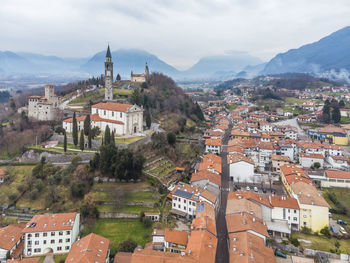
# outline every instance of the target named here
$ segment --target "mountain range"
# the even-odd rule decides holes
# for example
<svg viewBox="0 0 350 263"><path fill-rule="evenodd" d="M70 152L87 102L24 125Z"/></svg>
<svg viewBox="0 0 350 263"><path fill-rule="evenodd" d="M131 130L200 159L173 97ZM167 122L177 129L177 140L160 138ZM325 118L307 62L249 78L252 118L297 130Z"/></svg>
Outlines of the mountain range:
<svg viewBox="0 0 350 263"><path fill-rule="evenodd" d="M338 75L343 74L346 72L350 72L350 25L333 33L323 38L316 42L302 46L297 49L292 49L284 53L279 54L269 61L260 73L263 74L277 74L290 72L301 73L309 73L320 76L329 74Z"/></svg>
<svg viewBox="0 0 350 263"><path fill-rule="evenodd" d="M114 67L114 75L118 73L125 79L130 78L130 72L143 73L146 61L148 64L151 72L160 72L179 80L228 80L236 77L251 78L260 75L287 73L310 73L314 75L336 79L344 79L350 82L350 26L339 30L313 43L302 46L277 55L265 64L259 59L244 52L232 51L222 55L204 57L187 70L181 71L163 61L156 56L143 50L133 49L120 49L112 52ZM0 75L27 74L53 74L62 76L62 78L76 76L82 78L90 76L98 76L104 73L105 51L99 52L90 57L82 58L67 58L22 52L0 51Z"/></svg>

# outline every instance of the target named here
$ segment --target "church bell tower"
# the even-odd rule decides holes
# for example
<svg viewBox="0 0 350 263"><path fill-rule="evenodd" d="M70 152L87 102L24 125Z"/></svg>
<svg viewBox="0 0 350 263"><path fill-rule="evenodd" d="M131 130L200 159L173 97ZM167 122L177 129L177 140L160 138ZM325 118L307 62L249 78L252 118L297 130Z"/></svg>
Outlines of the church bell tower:
<svg viewBox="0 0 350 263"><path fill-rule="evenodd" d="M105 71L105 100L113 100L113 65L112 58L109 45L108 44L107 54L106 52Z"/></svg>

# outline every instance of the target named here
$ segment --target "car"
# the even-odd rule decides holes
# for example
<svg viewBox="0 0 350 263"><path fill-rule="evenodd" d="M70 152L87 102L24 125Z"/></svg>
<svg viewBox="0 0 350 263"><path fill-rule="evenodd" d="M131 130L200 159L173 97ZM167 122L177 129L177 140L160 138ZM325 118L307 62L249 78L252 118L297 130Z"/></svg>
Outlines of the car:
<svg viewBox="0 0 350 263"><path fill-rule="evenodd" d="M250 187L248 186L246 186L246 191L250 191Z"/></svg>
<svg viewBox="0 0 350 263"><path fill-rule="evenodd" d="M241 190L241 186L240 185L236 185L235 188L237 190Z"/></svg>
<svg viewBox="0 0 350 263"><path fill-rule="evenodd" d="M331 230L334 234L338 234L338 232L335 226L333 224L330 228Z"/></svg>
<svg viewBox="0 0 350 263"><path fill-rule="evenodd" d="M337 222L339 225L347 225L347 222L340 219L338 219Z"/></svg>
<svg viewBox="0 0 350 263"><path fill-rule="evenodd" d="M267 191L264 187L262 190L263 193L266 193Z"/></svg>
<svg viewBox="0 0 350 263"><path fill-rule="evenodd" d="M340 227L339 230L342 234L347 234L346 230L342 227Z"/></svg>
<svg viewBox="0 0 350 263"><path fill-rule="evenodd" d="M332 213L329 212L329 218L332 218Z"/></svg>
<svg viewBox="0 0 350 263"><path fill-rule="evenodd" d="M254 192L258 192L258 188L256 186L253 188Z"/></svg>
<svg viewBox="0 0 350 263"><path fill-rule="evenodd" d="M271 193L274 194L276 194L276 190L275 189L271 189Z"/></svg>

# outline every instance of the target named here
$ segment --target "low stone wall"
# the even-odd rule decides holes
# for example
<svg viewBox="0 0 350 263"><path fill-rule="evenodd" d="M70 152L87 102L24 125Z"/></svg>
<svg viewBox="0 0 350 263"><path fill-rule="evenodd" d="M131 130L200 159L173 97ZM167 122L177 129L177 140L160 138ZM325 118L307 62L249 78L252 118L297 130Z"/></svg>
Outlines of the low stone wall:
<svg viewBox="0 0 350 263"><path fill-rule="evenodd" d="M119 213L107 212L100 212L99 214L99 218L111 218L128 219L136 219L140 217L140 215L138 214Z"/></svg>

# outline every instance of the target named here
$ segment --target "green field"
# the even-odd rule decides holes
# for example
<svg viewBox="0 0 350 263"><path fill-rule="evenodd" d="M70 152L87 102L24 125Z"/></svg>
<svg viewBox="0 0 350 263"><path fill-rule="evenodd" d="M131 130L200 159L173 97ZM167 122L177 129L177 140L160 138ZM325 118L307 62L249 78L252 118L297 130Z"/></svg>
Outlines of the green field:
<svg viewBox="0 0 350 263"><path fill-rule="evenodd" d="M34 166L0 166L0 169L4 169L9 175L10 176L10 180L0 185L0 203L5 204L3 203L7 204L11 201L9 201L9 196L14 195L18 197L20 193L17 189L18 186L26 182L25 178L30 175Z"/></svg>
<svg viewBox="0 0 350 263"><path fill-rule="evenodd" d="M348 117L341 117L340 123L343 124L350 124L350 118Z"/></svg>
<svg viewBox="0 0 350 263"><path fill-rule="evenodd" d="M109 239L111 241L112 249L116 253L119 243L129 238L133 238L137 243L143 246L148 242L152 241L151 240L152 227L148 228L144 227L142 222L139 221L139 219L99 219L91 231L95 233Z"/></svg>
<svg viewBox="0 0 350 263"><path fill-rule="evenodd" d="M300 99L292 97L286 97L285 99L285 103L288 105L295 105L293 104L301 105L306 101L308 100L306 99Z"/></svg>
<svg viewBox="0 0 350 263"><path fill-rule="evenodd" d="M135 136L137 137L124 138L120 138L116 137L115 140L116 144L117 143L129 144L139 140L145 137L143 136Z"/></svg>
<svg viewBox="0 0 350 263"><path fill-rule="evenodd" d="M113 90L113 94L116 95L127 96L131 95L133 91L132 90L124 89L120 89L114 88ZM98 90L101 95L104 95L105 91L105 89L103 88Z"/></svg>
<svg viewBox="0 0 350 263"><path fill-rule="evenodd" d="M292 238L296 238L310 241L313 243L306 243L301 241L301 246L305 248L312 248L310 249L325 251L330 252L332 248L334 250L335 250L335 246L334 246L336 239L340 243L340 247L339 250L343 253L350 253L350 239L343 239L329 238L319 235L320 236L311 235L307 235L300 232L293 232L292 234Z"/></svg>

